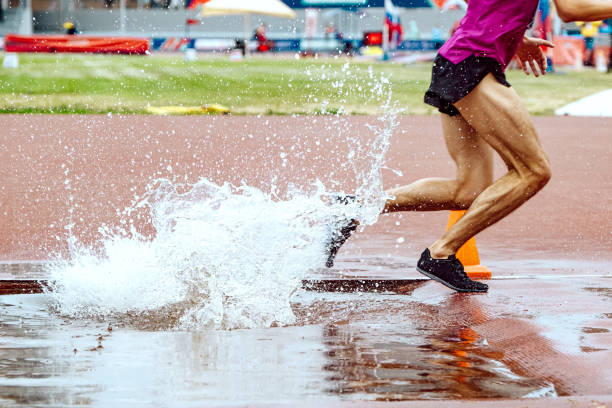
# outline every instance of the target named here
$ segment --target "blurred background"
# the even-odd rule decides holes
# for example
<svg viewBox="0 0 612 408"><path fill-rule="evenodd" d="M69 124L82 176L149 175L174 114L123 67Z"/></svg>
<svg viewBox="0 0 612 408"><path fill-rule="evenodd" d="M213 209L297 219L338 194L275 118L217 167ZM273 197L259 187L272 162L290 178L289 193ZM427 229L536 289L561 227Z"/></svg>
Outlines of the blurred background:
<svg viewBox="0 0 612 408"><path fill-rule="evenodd" d="M304 55L344 53L374 56L383 59L392 58L406 52L434 52L450 35L465 11L466 5L462 0L287 0L275 1L291 12L269 12L267 1L251 2L236 0L0 0L0 37L9 34L75 34L82 35L143 37L147 39L150 51L171 52L193 49L199 52L227 52L233 49L244 49L246 40L246 52L272 53L299 52ZM535 28L541 37L554 37L564 45L554 57L561 65L576 65L578 58L586 65L597 65L596 57L601 54L600 64L608 65L611 24L607 21L585 24L563 24L547 0L542 0ZM237 10L242 3L247 4L250 10Z"/></svg>

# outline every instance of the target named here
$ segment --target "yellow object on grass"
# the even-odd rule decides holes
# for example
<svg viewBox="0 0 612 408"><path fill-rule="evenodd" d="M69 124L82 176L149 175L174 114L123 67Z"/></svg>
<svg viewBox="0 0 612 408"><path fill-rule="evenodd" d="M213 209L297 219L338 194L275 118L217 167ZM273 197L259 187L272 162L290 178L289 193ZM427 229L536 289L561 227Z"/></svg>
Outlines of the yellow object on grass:
<svg viewBox="0 0 612 408"><path fill-rule="evenodd" d="M384 55L384 51L381 47L375 46L366 46L368 47L363 47L361 50L362 55L367 56L372 56L379 57Z"/></svg>
<svg viewBox="0 0 612 408"><path fill-rule="evenodd" d="M215 104L208 104L210 105L194 106L150 106L146 108L146 111L153 114L162 115L187 115L210 114L226 114L230 112L228 108L221 105Z"/></svg>

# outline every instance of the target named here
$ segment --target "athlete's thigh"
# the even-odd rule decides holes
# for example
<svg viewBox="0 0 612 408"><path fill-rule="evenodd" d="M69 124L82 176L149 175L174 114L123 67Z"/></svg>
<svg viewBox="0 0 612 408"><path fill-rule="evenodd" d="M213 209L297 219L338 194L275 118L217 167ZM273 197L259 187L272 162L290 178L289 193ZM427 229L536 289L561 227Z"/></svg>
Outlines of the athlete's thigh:
<svg viewBox="0 0 612 408"><path fill-rule="evenodd" d="M448 150L457 167L457 180L462 183L473 183L475 188L489 185L492 181L493 175L493 159L491 147L483 140L472 126L460 115L450 116L442 113L442 125L445 142Z"/></svg>
<svg viewBox="0 0 612 408"><path fill-rule="evenodd" d="M454 104L462 116L490 146L497 151L508 166L520 172L534 168L548 165L548 160L543 150L529 115L513 89L505 86L496 81L492 74L488 74L475 89L462 99Z"/></svg>

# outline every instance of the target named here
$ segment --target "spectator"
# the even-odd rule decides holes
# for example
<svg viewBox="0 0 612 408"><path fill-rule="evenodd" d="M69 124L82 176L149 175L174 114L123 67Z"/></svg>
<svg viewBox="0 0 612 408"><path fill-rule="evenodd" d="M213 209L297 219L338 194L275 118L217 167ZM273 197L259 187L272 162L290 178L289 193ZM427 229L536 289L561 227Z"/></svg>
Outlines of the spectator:
<svg viewBox="0 0 612 408"><path fill-rule="evenodd" d="M331 23L329 23L325 28L325 38L328 39L335 39L339 41L343 41L343 33L339 32L335 25Z"/></svg>
<svg viewBox="0 0 612 408"><path fill-rule="evenodd" d="M593 50L594 46L595 38L598 32L598 27L601 25L602 21L596 21L594 22L576 22L576 25L581 28L581 35L585 38L586 51L584 65L587 66L593 66Z"/></svg>
<svg viewBox="0 0 612 408"><path fill-rule="evenodd" d="M411 40L419 40L420 36L419 30L417 24L415 20L411 19L408 24L408 39Z"/></svg>
<svg viewBox="0 0 612 408"><path fill-rule="evenodd" d="M349 56L353 56L355 52L353 44L354 43L350 40L345 40L347 41L343 41L343 46L342 53Z"/></svg>
<svg viewBox="0 0 612 408"><path fill-rule="evenodd" d="M455 21L449 32L451 38L455 33L460 24L460 20L456 20L458 21Z"/></svg>
<svg viewBox="0 0 612 408"><path fill-rule="evenodd" d="M274 46L272 41L268 40L267 35L267 27L266 23L262 23L255 31L252 38L258 42L257 52L266 52L271 50Z"/></svg>
<svg viewBox="0 0 612 408"><path fill-rule="evenodd" d="M234 48L240 50L243 56L246 56L246 50L245 41L242 39L235 39L235 44Z"/></svg>
<svg viewBox="0 0 612 408"><path fill-rule="evenodd" d="M68 21L66 21L63 25L63 26L66 30L66 34L70 35L74 35L77 33L76 24L72 22Z"/></svg>
<svg viewBox="0 0 612 408"><path fill-rule="evenodd" d="M432 40L434 44L434 46L436 50L440 48L443 44L444 42L442 38L442 31L439 25L435 25L433 29L432 30Z"/></svg>
<svg viewBox="0 0 612 408"><path fill-rule="evenodd" d="M467 10L467 5L466 1L462 0L448 0L446 1L445 1L441 9L442 13L443 12L450 10L455 10L459 9L464 11Z"/></svg>
<svg viewBox="0 0 612 408"><path fill-rule="evenodd" d="M607 20L608 24L608 26L610 29L609 35L610 39L610 49L608 63L608 73L612 73L612 18L611 18Z"/></svg>
<svg viewBox="0 0 612 408"><path fill-rule="evenodd" d="M539 0L538 9L536 13L534 28L532 33L534 37L549 41L553 41L553 16L554 12L549 0ZM552 48L546 48L545 53L547 64L546 72L553 72Z"/></svg>
<svg viewBox="0 0 612 408"><path fill-rule="evenodd" d="M326 39L330 39L335 37L335 32L336 30L334 25L330 23L326 25L325 30L325 37Z"/></svg>

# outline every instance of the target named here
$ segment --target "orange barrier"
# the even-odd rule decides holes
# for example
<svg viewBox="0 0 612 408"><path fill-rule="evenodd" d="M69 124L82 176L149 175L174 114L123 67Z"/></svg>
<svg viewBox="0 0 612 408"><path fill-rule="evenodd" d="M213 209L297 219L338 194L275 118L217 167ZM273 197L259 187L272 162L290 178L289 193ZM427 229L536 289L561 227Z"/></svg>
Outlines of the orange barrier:
<svg viewBox="0 0 612 408"><path fill-rule="evenodd" d="M147 38L125 37L104 37L73 35L25 35L7 34L4 39L6 52L37 52L52 53L59 52L92 53L131 54L146 54L149 50L149 42Z"/></svg>
<svg viewBox="0 0 612 408"><path fill-rule="evenodd" d="M480 261L475 239L473 236L457 251L456 256L463 265L466 273L471 278L491 278L492 275L490 270L486 267L480 264ZM448 231L467 211L463 210L461 211L451 211L446 229Z"/></svg>

